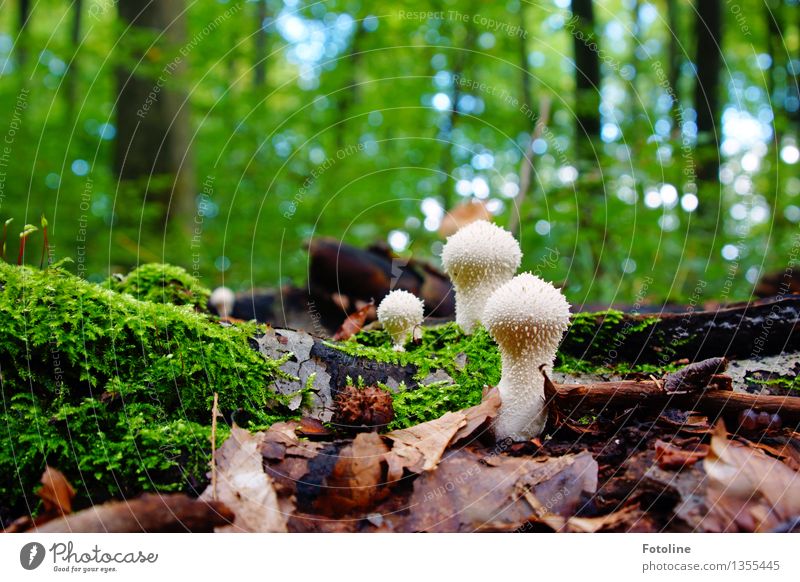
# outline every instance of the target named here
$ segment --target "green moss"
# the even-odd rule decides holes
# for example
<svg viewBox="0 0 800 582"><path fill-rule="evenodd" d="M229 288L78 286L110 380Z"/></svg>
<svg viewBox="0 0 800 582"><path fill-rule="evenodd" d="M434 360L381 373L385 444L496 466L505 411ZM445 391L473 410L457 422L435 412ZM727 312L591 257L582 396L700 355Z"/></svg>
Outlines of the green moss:
<svg viewBox="0 0 800 582"><path fill-rule="evenodd" d="M408 390L402 388L394 397L395 420L391 423L390 428L402 428L439 417L449 411L458 410L480 403L484 384L494 385L500 380L500 357L496 346L486 330L480 327L470 336L464 335L454 322L439 326L424 328L420 341L407 343L405 352L393 351L391 337L384 331L361 332L349 341L331 345L352 355L368 358L397 365L412 365L417 369L415 380L422 382L432 371L441 370L453 379L452 383L435 382Z"/></svg>
<svg viewBox="0 0 800 582"><path fill-rule="evenodd" d="M190 305L201 311L205 311L210 293L196 278L180 267L166 264L151 263L142 265L132 271L127 276L121 277L113 276L106 281L108 288L119 293L126 293L141 301L148 301L156 303L179 305Z"/></svg>
<svg viewBox="0 0 800 582"><path fill-rule="evenodd" d="M163 305L139 300L81 280L56 267L43 271L2 263L0 269L0 379L5 420L0 430L0 500L0 511L18 510L23 494L30 494L46 463L59 469L74 483L85 503L147 490L183 490L205 475L210 446L209 439L213 393L218 392L221 412L240 411L256 425L276 421L278 402L270 388L281 362L266 360L248 344L255 327L223 327L188 306ZM217 438L225 437L223 426Z"/></svg>

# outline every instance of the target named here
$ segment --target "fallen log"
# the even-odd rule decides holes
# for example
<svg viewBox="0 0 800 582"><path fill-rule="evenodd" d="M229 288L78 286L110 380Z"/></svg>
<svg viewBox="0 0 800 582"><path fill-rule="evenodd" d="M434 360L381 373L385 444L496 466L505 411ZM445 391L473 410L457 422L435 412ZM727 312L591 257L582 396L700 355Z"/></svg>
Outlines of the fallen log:
<svg viewBox="0 0 800 582"><path fill-rule="evenodd" d="M689 310L683 313L641 314L623 314L619 312L603 312L595 314L577 314L560 348L561 352L581 359L610 364L621 362L655 363L666 364L684 358L694 361L714 357L742 359L800 351L800 334L797 330L800 313L800 295L768 299L706 311Z"/></svg>

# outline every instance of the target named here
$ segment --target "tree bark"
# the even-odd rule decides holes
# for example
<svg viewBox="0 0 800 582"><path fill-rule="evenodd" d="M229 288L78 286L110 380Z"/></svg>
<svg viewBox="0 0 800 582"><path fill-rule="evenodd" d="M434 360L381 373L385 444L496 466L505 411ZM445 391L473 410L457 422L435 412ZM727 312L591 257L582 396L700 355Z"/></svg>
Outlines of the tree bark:
<svg viewBox="0 0 800 582"><path fill-rule="evenodd" d="M17 54L17 63L21 69L27 61L27 29L29 24L31 9L31 5L30 0L19 0L18 23L17 29L18 33Z"/></svg>
<svg viewBox="0 0 800 582"><path fill-rule="evenodd" d="M263 26L268 14L267 0L258 0L256 7L257 30L255 36L255 55L254 76L253 80L255 87L264 87L266 80L267 37L267 34Z"/></svg>
<svg viewBox="0 0 800 582"><path fill-rule="evenodd" d="M186 92L183 87L188 51L186 43L186 21L183 0L129 0L118 3L119 17L131 26L132 37L122 38L122 44L128 66L122 65L117 72L118 101L116 110L117 128L114 169L120 180L135 182L143 193L145 207L156 211L163 227L172 215L190 220L193 213L195 187L190 142L191 130ZM146 30L153 35L153 43L143 43L140 36ZM154 61L158 66L157 73L151 73Z"/></svg>
<svg viewBox="0 0 800 582"><path fill-rule="evenodd" d="M703 222L707 223L714 218L714 210L717 209L717 219L721 214L718 177L720 163L719 145L721 129L719 125L720 93L720 75L722 63L722 19L721 0L701 0L696 3L695 34L697 39L695 56L696 80L694 95L694 104L697 116L696 122L697 130L696 168L700 198L699 214Z"/></svg>
<svg viewBox="0 0 800 582"><path fill-rule="evenodd" d="M78 101L77 92L80 71L78 54L82 27L83 0L74 0L73 8L74 12L70 33L70 37L73 53L66 79L66 93L68 116L69 120L74 120L75 116L75 109Z"/></svg>
<svg viewBox="0 0 800 582"><path fill-rule="evenodd" d="M600 96L600 67L598 51L593 47L599 42L595 33L595 21L592 0L572 0L572 11L576 24L573 34L574 57L575 61L576 101L575 109L576 113L575 139L579 158L593 158L591 140L600 134L600 116L599 112Z"/></svg>
<svg viewBox="0 0 800 582"><path fill-rule="evenodd" d="M682 129L681 125L682 119L680 113L680 93L679 84L681 69L681 54L679 46L680 42L677 7L674 0L667 0L667 15L669 31L668 58L668 69L667 76L669 87L672 93L672 101L671 113L673 120L673 129L672 133L674 140L680 136Z"/></svg>

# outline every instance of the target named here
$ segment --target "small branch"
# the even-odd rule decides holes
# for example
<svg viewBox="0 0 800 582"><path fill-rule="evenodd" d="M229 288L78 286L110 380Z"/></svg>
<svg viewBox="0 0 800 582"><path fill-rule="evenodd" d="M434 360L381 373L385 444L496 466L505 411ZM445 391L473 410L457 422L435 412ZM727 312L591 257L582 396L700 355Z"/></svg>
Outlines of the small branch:
<svg viewBox="0 0 800 582"><path fill-rule="evenodd" d="M579 411L601 408L615 410L637 406L656 409L673 408L701 411L713 417L750 410L779 414L785 423L800 423L800 398L785 396L759 395L736 393L726 386L731 378L716 375L712 377L709 389L670 394L663 386L664 382L658 380L638 381L603 382L590 384L554 385L545 375L545 397L553 410L554 417L576 417Z"/></svg>
<svg viewBox="0 0 800 582"><path fill-rule="evenodd" d="M211 457L211 476L212 498L213 501L217 501L217 490L216 486L217 482L216 467L216 442L217 420L219 415L218 404L218 393L215 391L212 409L211 447L212 452Z"/></svg>

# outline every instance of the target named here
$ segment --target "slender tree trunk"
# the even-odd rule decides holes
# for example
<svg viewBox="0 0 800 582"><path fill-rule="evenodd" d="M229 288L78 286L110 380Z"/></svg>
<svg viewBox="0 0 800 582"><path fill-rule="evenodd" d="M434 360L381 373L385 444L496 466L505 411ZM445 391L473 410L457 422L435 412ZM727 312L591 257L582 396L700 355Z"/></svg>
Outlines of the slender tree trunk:
<svg viewBox="0 0 800 582"><path fill-rule="evenodd" d="M680 98L680 90L679 85L681 69L681 64L680 37L678 17L678 8L676 5L676 0L667 0L666 4L667 8L667 18L669 30L668 57L668 65L667 78L673 101L672 102L671 113L673 120L673 129L672 133L673 139L677 139L680 135L681 131Z"/></svg>
<svg viewBox="0 0 800 582"><path fill-rule="evenodd" d="M698 0L696 5L695 35L697 40L695 57L696 77L694 103L697 115L697 137L696 164L698 187L701 191L700 214L705 220L713 218L714 210L720 210L720 203L718 177L720 160L719 155L719 138L721 130L719 123L720 97L720 77L722 62L722 21L721 0Z"/></svg>
<svg viewBox="0 0 800 582"><path fill-rule="evenodd" d="M74 12L70 35L73 54L66 80L66 94L68 114L68 119L73 120L75 115L75 109L78 100L77 93L77 87L80 75L78 52L79 50L82 25L83 0L74 0L73 6Z"/></svg>
<svg viewBox="0 0 800 582"><path fill-rule="evenodd" d="M120 179L135 183L143 193L145 207L158 215L164 227L171 216L181 217L188 223L193 215L195 189L190 144L191 130L183 78L189 54L182 53L186 40L186 23L183 0L124 0L118 4L119 15L124 22L132 24L132 31L136 39L122 39L125 60L136 67L133 71L124 65L118 69L117 137L114 164L115 173ZM150 31L154 39L161 35L151 48L141 41L141 34ZM159 67L156 73L149 72L155 59ZM136 66L140 60L145 66Z"/></svg>
<svg viewBox="0 0 800 582"><path fill-rule="evenodd" d="M255 55L254 76L253 80L255 87L264 87L266 80L267 37L264 25L268 15L268 11L267 0L258 0L256 6L257 30L255 36Z"/></svg>
<svg viewBox="0 0 800 582"><path fill-rule="evenodd" d="M571 5L575 26L573 33L573 42L576 70L575 74L576 84L576 115L575 140L579 159L593 157L591 139L598 136L600 132L600 67L598 49L599 41L595 31L595 20L592 0L573 0Z"/></svg>
<svg viewBox="0 0 800 582"><path fill-rule="evenodd" d="M27 62L27 33L31 12L31 4L30 0L20 0L19 3L17 32L18 32L17 47L17 59L18 65L21 69Z"/></svg>

